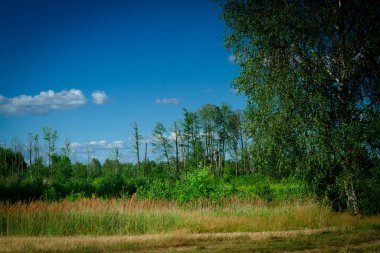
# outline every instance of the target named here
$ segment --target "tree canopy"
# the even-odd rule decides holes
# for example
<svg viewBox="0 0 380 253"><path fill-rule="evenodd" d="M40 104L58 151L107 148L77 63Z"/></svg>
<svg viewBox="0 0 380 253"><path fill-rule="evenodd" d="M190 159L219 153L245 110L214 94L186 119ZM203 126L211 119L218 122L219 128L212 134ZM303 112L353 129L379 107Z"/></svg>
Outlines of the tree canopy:
<svg viewBox="0 0 380 253"><path fill-rule="evenodd" d="M347 207L357 213L359 208L366 208L367 203L364 196L374 192L368 179L375 180L377 185L380 181L378 176L379 168L380 121L379 54L380 36L379 5L377 1L280 1L231 0L220 2L223 9L222 17L226 24L225 46L232 51L241 70L240 75L232 82L236 89L248 96L247 122L246 127L253 139L252 151L254 164L262 170L276 170L282 174L296 173L305 180L321 199L328 199L335 208L340 209Z"/></svg>

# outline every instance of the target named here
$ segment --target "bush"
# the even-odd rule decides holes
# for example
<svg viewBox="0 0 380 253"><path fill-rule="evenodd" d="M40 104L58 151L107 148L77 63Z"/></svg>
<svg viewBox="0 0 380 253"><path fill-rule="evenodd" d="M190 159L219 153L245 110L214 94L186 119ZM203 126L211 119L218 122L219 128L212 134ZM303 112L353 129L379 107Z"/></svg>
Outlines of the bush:
<svg viewBox="0 0 380 253"><path fill-rule="evenodd" d="M356 193L359 207L359 211L367 215L379 213L380 211L380 200L379 202L380 196L380 165L372 170L367 172L367 175L362 174L362 177L357 180L356 185Z"/></svg>
<svg viewBox="0 0 380 253"><path fill-rule="evenodd" d="M54 187L51 186L49 187L43 191L43 192L42 196L43 200L48 201L54 201L58 199L56 191Z"/></svg>
<svg viewBox="0 0 380 253"><path fill-rule="evenodd" d="M147 180L146 184L139 186L138 191L137 189L138 196L141 198L156 199L172 199L173 197L173 186L169 183L165 181L157 179L152 179L154 180Z"/></svg>
<svg viewBox="0 0 380 253"><path fill-rule="evenodd" d="M180 202L185 202L199 198L209 198L215 194L215 190L216 186L214 178L209 172L209 169L206 167L200 167L190 173L185 177L177 182L175 189L175 198Z"/></svg>
<svg viewBox="0 0 380 253"><path fill-rule="evenodd" d="M257 191L257 195L261 198L267 201L267 202L271 202L273 200L274 196L274 192L271 188L269 184L265 185L263 185L259 187L258 187Z"/></svg>

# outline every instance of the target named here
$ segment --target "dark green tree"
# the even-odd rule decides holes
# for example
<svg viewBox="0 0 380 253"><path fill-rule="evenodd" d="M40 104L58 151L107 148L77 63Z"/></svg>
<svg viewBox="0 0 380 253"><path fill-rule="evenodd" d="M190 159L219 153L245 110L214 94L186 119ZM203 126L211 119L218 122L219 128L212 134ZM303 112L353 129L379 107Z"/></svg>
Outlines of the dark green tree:
<svg viewBox="0 0 380 253"><path fill-rule="evenodd" d="M379 197L370 195L373 187L368 182L379 174L379 157L380 131L373 131L379 128L380 89L379 84L380 18L378 1L345 1L341 0L319 1L281 1L229 0L220 2L224 12L222 16L227 26L225 41L226 47L232 50L237 63L241 69L241 74L233 82L233 86L248 96L247 128L253 140L252 150L255 166L280 176L296 173L301 176L321 199L328 199L335 209L348 208L358 214L360 205L365 209L366 199Z"/></svg>
<svg viewBox="0 0 380 253"><path fill-rule="evenodd" d="M26 169L26 164L23 156L20 151L15 152L10 149L0 147L0 170L1 176L7 177L13 175L21 174L21 173L25 167Z"/></svg>

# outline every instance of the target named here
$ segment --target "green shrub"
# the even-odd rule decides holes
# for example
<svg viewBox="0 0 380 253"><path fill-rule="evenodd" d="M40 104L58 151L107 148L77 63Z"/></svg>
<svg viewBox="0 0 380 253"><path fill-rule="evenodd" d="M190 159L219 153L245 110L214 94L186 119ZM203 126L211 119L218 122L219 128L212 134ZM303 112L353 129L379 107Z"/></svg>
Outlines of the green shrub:
<svg viewBox="0 0 380 253"><path fill-rule="evenodd" d="M137 193L139 197L139 198L158 199L172 199L173 195L173 186L169 183L168 182L157 179L155 180L148 180L147 183L141 186L137 189Z"/></svg>
<svg viewBox="0 0 380 253"><path fill-rule="evenodd" d="M175 187L175 198L180 202L184 202L192 200L199 198L210 198L215 192L216 185L215 184L215 180L213 176L209 173L209 169L206 167L200 167L195 170L191 172L186 176L182 179L178 181Z"/></svg>
<svg viewBox="0 0 380 253"><path fill-rule="evenodd" d="M273 201L274 197L274 192L271 188L269 184L265 185L263 185L259 187L258 187L257 191L257 195L261 198L269 202Z"/></svg>
<svg viewBox="0 0 380 253"><path fill-rule="evenodd" d="M54 187L51 186L49 187L43 191L43 192L42 196L43 200L48 201L54 201L58 199L56 191Z"/></svg>

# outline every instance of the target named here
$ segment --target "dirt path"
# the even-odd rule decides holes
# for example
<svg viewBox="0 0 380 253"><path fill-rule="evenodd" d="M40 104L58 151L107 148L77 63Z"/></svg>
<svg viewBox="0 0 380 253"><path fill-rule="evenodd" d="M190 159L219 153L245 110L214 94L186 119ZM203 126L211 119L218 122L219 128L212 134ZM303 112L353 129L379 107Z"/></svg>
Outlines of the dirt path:
<svg viewBox="0 0 380 253"><path fill-rule="evenodd" d="M362 251L363 249L374 250L380 249L380 238L377 231L362 231L358 234L354 231L331 228L325 229L311 229L288 231L260 232L210 233L203 233L195 234L184 231L180 231L164 234L157 234L130 236L76 236L54 237L27 237L23 236L17 237L0 237L0 252L234 252L271 251L270 249L277 251L307 251L311 252L315 251L340 251L340 249L348 248L354 251Z"/></svg>

